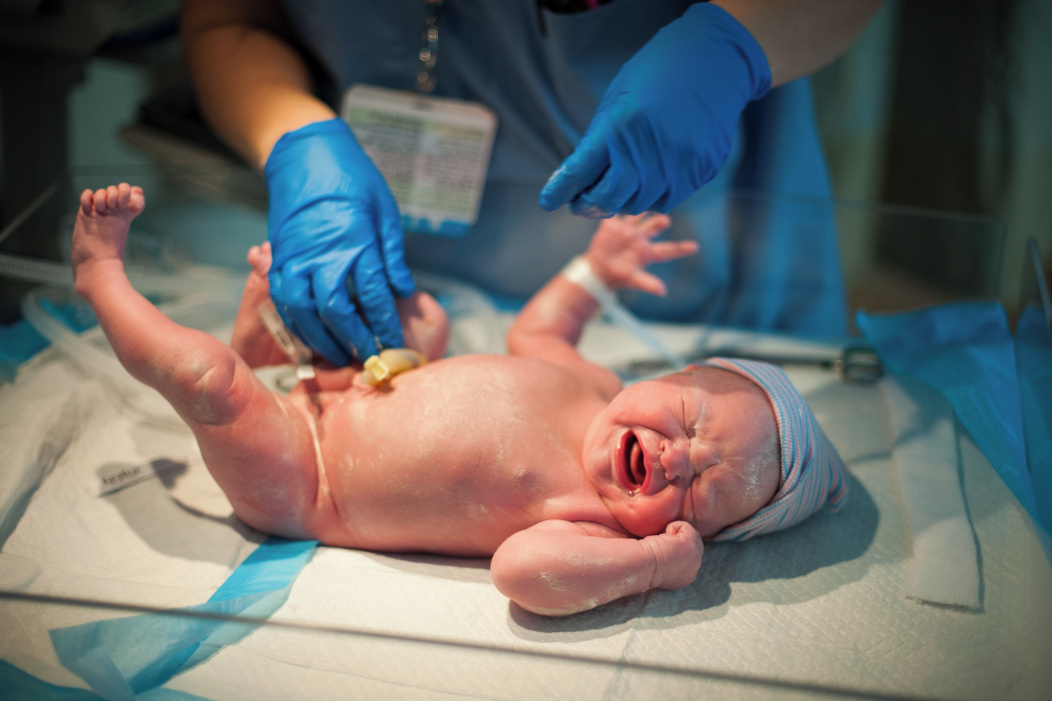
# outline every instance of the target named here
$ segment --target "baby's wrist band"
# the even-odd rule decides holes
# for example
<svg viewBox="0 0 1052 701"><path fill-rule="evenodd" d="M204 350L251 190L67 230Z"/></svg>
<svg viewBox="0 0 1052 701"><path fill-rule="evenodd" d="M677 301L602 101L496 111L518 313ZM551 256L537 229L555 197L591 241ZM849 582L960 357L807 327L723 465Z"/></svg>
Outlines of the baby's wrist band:
<svg viewBox="0 0 1052 701"><path fill-rule="evenodd" d="M597 302L603 307L607 307L616 300L614 294L597 276L588 260L581 256L576 256L563 269L561 273L566 279L582 288Z"/></svg>

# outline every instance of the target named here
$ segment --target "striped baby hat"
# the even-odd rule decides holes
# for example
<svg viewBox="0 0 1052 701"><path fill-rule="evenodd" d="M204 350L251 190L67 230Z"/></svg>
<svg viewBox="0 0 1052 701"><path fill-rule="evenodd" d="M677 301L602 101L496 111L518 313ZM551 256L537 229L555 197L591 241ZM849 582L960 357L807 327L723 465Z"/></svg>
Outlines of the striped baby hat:
<svg viewBox="0 0 1052 701"><path fill-rule="evenodd" d="M781 369L768 363L730 358L709 358L702 365L732 371L754 382L765 392L773 408L777 423L781 461L781 471L779 487L771 501L749 518L725 528L711 539L717 541L742 541L754 536L787 528L803 520L821 508L828 500L833 511L839 510L848 494L845 470L838 454L823 432L812 412Z"/></svg>

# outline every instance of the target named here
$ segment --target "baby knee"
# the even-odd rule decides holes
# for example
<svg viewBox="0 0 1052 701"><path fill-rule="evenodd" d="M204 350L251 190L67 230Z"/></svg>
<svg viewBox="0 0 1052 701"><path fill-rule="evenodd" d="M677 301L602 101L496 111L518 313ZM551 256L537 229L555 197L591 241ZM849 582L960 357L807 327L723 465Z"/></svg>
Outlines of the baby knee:
<svg viewBox="0 0 1052 701"><path fill-rule="evenodd" d="M169 398L180 414L198 423L209 425L223 425L231 422L239 416L246 400L245 388L239 386L236 362L232 354L201 351L186 354L174 367L169 377L167 392L164 387L157 388L164 394L170 394Z"/></svg>

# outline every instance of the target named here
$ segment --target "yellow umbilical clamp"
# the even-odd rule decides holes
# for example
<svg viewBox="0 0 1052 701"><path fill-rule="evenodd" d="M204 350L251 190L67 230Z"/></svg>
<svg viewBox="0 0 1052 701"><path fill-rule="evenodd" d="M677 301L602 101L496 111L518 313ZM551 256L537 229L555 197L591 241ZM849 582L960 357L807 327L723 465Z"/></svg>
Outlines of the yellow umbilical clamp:
<svg viewBox="0 0 1052 701"><path fill-rule="evenodd" d="M383 349L379 355L370 356L364 363L364 369L361 377L364 383L371 386L378 386L390 381L393 377L406 371L414 369L427 363L427 358L419 352L406 348Z"/></svg>

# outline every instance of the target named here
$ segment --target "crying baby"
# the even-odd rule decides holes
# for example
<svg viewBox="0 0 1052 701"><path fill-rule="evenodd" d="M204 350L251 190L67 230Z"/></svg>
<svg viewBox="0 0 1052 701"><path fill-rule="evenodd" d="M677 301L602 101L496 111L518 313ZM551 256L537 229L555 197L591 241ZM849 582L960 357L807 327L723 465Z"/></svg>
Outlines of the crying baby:
<svg viewBox="0 0 1052 701"><path fill-rule="evenodd" d="M583 359L574 348L585 325L600 307L588 290L634 288L662 296L667 288L646 266L695 253L696 243L657 240L671 222L664 214L615 217L599 224L586 252L536 293L519 313L507 335L508 355L444 356L449 324L440 305L423 292L397 302L407 346L430 361L381 383L370 381L361 364L340 368L321 362L285 396L267 389L252 369L288 361L262 324L257 310L269 300L267 244L249 251L250 272L230 347L205 333L176 325L130 286L121 261L130 223L146 206L142 189L123 184L82 194L72 243L76 291L91 304L120 361L133 376L162 393L193 431L207 467L242 521L261 531L293 539L316 539L326 545L391 552L421 552L492 558L491 573L497 588L520 606L545 616L570 614L652 588L679 589L696 580L707 540L741 540L794 525L828 503L838 509L847 492L843 465L806 404L778 367L721 357L623 389L614 372Z"/></svg>

